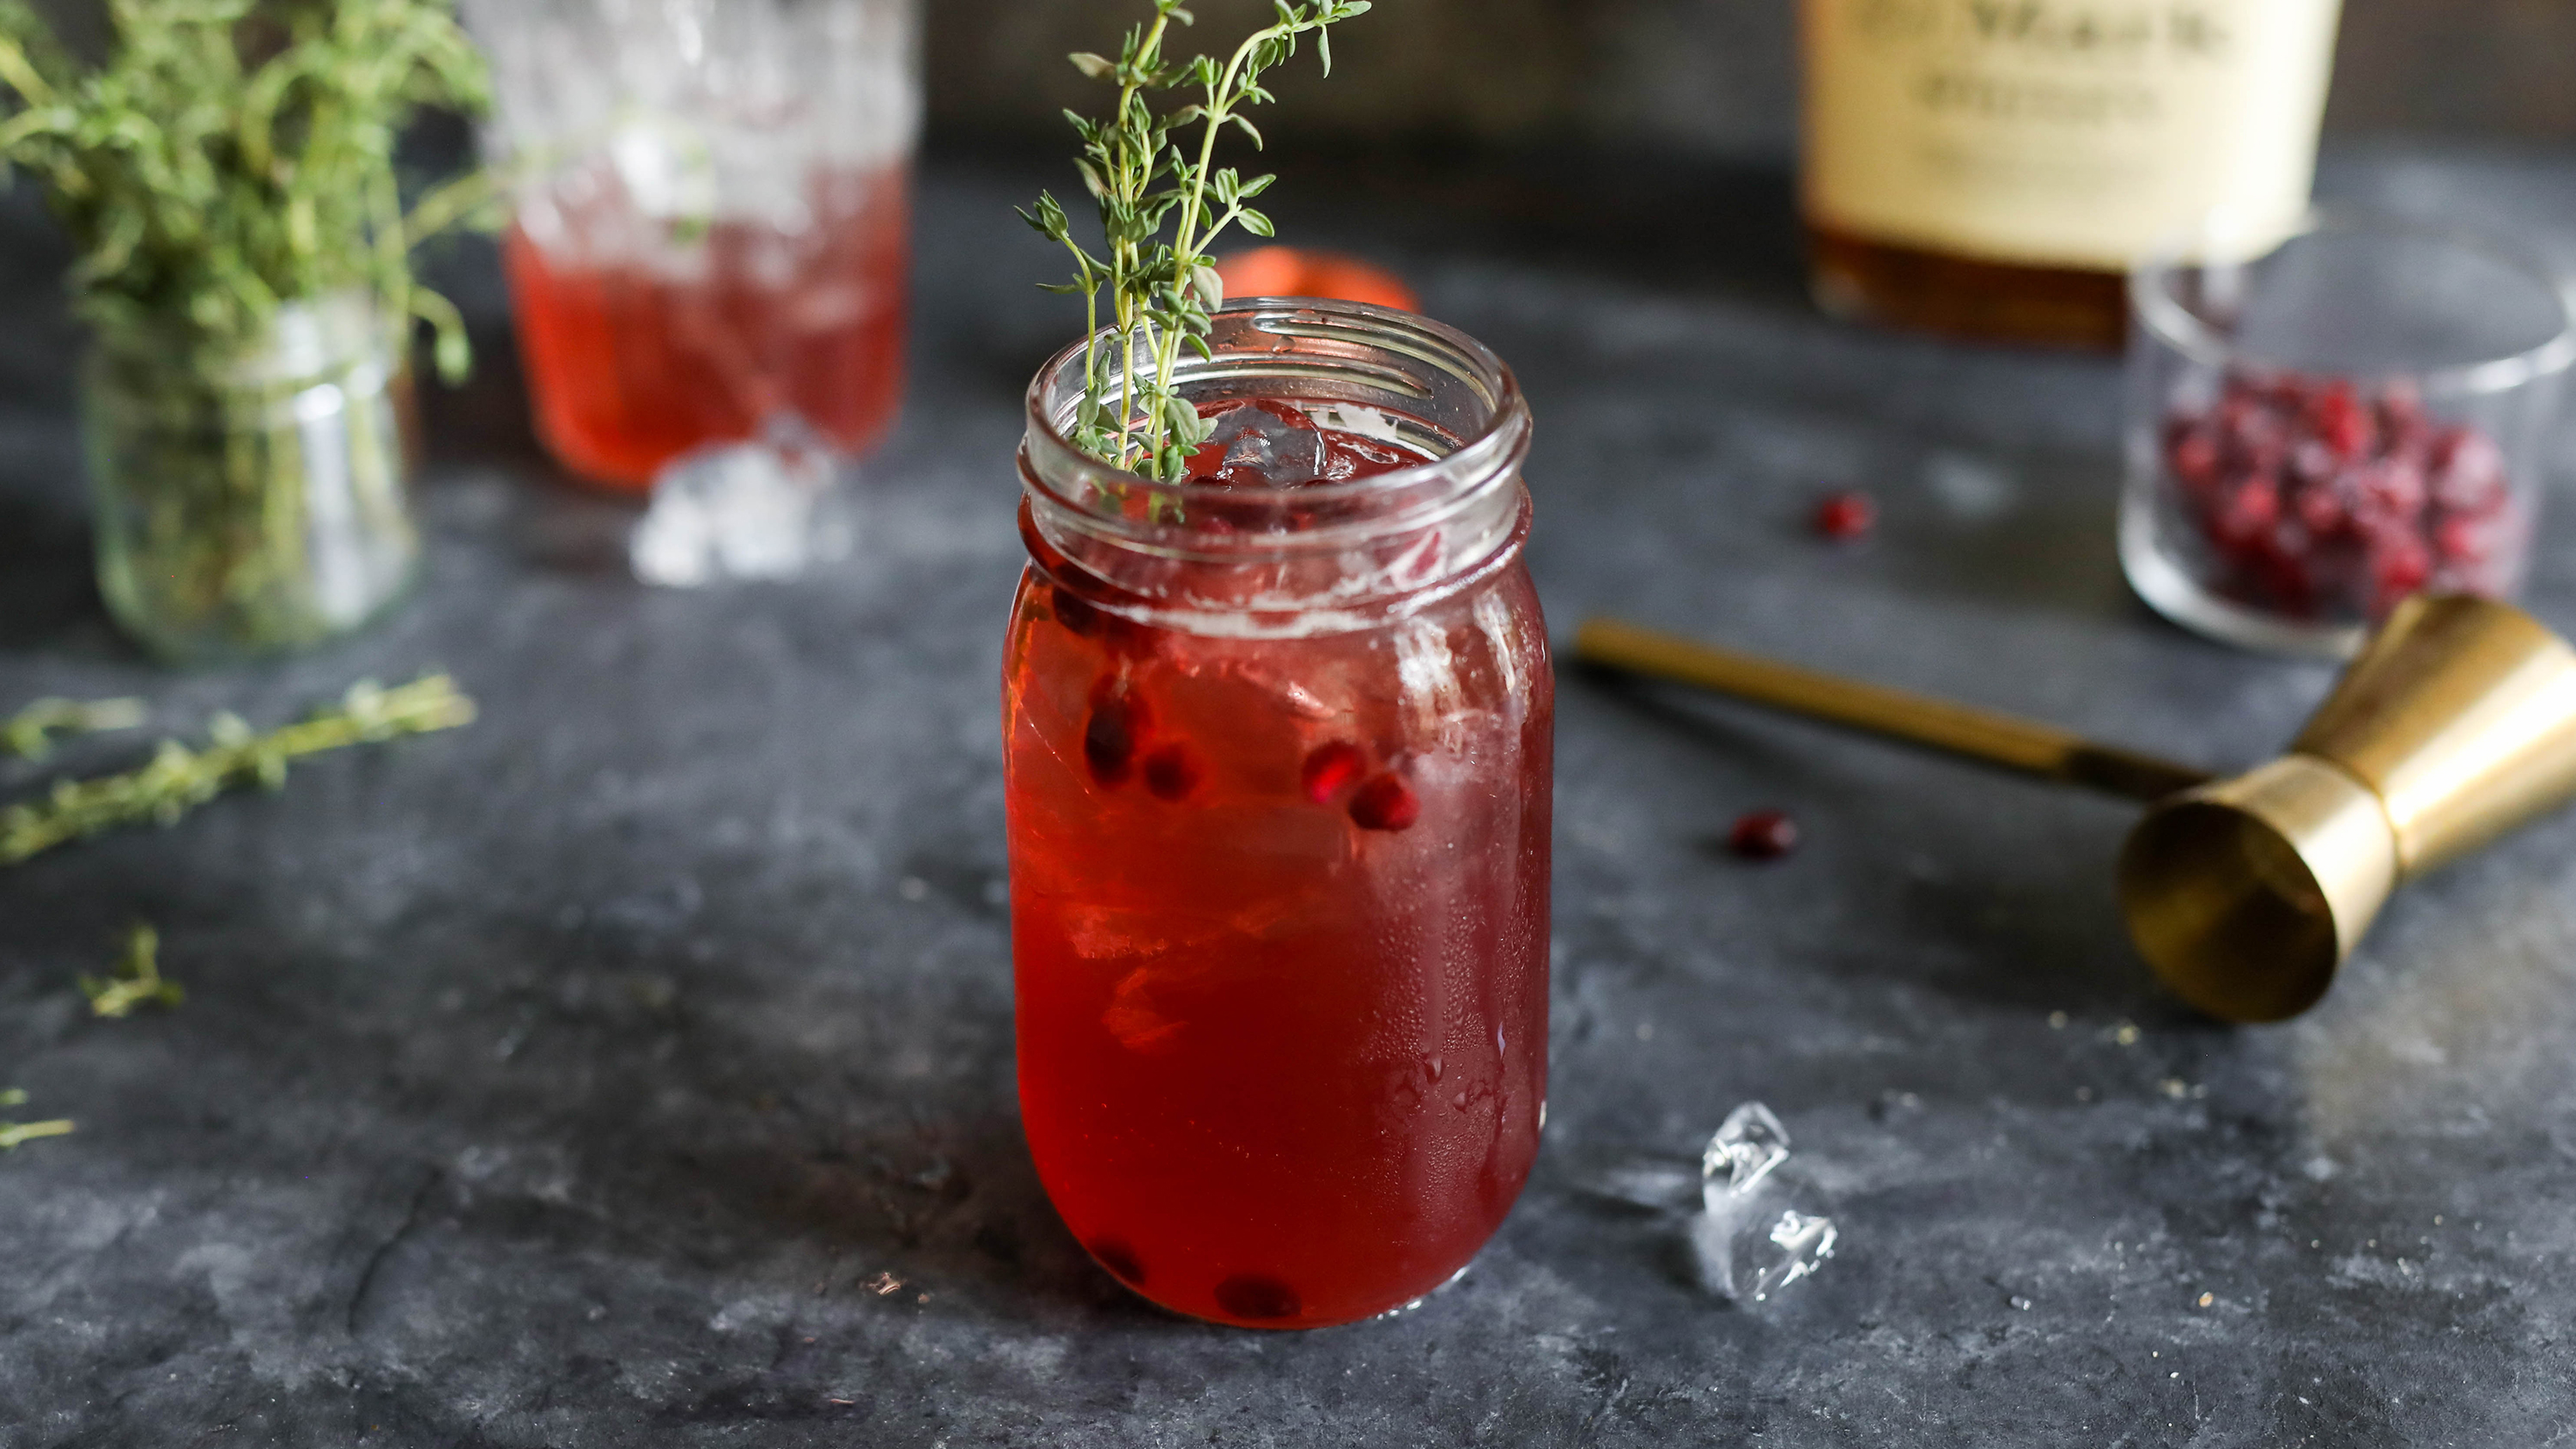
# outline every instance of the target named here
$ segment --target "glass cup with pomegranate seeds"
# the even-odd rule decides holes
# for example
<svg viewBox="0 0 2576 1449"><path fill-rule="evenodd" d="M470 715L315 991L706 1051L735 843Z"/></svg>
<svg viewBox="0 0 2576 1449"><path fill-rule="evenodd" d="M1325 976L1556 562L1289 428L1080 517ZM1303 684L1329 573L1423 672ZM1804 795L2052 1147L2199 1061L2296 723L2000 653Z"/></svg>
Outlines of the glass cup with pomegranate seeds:
<svg viewBox="0 0 2576 1449"><path fill-rule="evenodd" d="M2132 271L2127 470L2120 539L2124 569L2139 595L2171 619L2223 641L2284 652L2349 654L2398 600L2420 591L2511 597L2523 582L2565 372L2576 355L2576 307L2555 272L2510 244L2443 226L2320 210L2281 245L2245 263L2184 259L2229 254L2204 240Z"/></svg>
<svg viewBox="0 0 2576 1449"><path fill-rule="evenodd" d="M1456 1275L1499 1225L1531 1170L1544 1114L1553 681L1538 603L1521 559L1530 506L1520 476L1530 417L1508 369L1470 337L1418 316L1357 303L1249 300L1216 315L1211 359L1182 362L1180 387L1218 426L1182 484L1151 483L1093 460L1066 441L1083 374L1079 344L1040 372L1029 393L1021 525L1030 554L1009 627L1005 667L1006 772L1020 1093L1028 1142L1052 1202L1094 1259L1141 1295L1192 1316L1251 1327L1314 1327L1402 1307Z"/></svg>

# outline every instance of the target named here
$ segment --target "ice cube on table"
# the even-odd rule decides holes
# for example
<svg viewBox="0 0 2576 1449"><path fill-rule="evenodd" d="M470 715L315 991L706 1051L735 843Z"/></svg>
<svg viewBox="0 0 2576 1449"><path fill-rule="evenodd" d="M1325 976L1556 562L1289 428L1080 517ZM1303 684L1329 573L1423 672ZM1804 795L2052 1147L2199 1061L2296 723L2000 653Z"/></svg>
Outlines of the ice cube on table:
<svg viewBox="0 0 2576 1449"><path fill-rule="evenodd" d="M1256 403L1247 403L1217 415L1211 435L1203 446L1223 446L1219 462L1203 481L1232 486L1292 487L1315 482L1326 467L1326 445L1320 432L1302 415L1293 420Z"/></svg>
<svg viewBox="0 0 2576 1449"><path fill-rule="evenodd" d="M777 580L797 577L808 565L845 556L850 542L847 522L829 504L836 459L805 430L781 423L758 441L711 445L676 458L655 477L650 504L630 539L630 562L639 579L657 585L687 587L723 580Z"/></svg>
<svg viewBox="0 0 2576 1449"><path fill-rule="evenodd" d="M1727 1300L1765 1303L1786 1286L1814 1273L1832 1255L1839 1235L1831 1218L1772 1203L1756 1210L1750 1200L1732 1205L1730 1210L1702 1213L1692 1224L1691 1236L1705 1286ZM1757 1198L1770 1198L1774 1194L1758 1193Z"/></svg>
<svg viewBox="0 0 2576 1449"><path fill-rule="evenodd" d="M1729 1301L1765 1302L1785 1286L1813 1273L1832 1254L1839 1234L1830 1218L1807 1210L1806 1193L1775 1174L1790 1156L1788 1134L1776 1115L1761 1102L1746 1102L1734 1109L1708 1143L1702 1158L1702 1204L1689 1229L1704 1285Z"/></svg>
<svg viewBox="0 0 2576 1449"><path fill-rule="evenodd" d="M1704 1201L1712 1207L1723 1195L1748 1193L1789 1156L1789 1137L1776 1115L1760 1101L1742 1103L1729 1114L1704 1150L1702 1164Z"/></svg>

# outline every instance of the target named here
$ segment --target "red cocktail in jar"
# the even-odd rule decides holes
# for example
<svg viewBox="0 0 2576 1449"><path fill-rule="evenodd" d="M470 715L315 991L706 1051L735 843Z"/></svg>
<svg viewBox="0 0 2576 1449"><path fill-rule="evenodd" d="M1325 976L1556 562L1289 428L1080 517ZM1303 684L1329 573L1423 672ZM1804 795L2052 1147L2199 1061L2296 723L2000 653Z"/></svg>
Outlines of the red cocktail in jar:
<svg viewBox="0 0 2576 1449"><path fill-rule="evenodd" d="M908 256L907 174L900 164L869 171L815 174L797 228L756 220L718 218L675 239L672 224L642 216L604 176L580 203L553 198L528 206L504 244L520 341L539 434L561 463L586 479L622 488L643 489L665 462L704 443L753 438L774 418L793 414L843 453L862 453L888 428L903 390Z"/></svg>
<svg viewBox="0 0 2576 1449"><path fill-rule="evenodd" d="M1054 1205L1097 1261L1143 1295L1186 1314L1254 1327L1320 1326L1399 1308L1455 1275L1498 1226L1537 1152L1545 1089L1552 680L1537 602L1519 557L1529 509L1519 477L1529 418L1505 368L1473 340L1423 318L1355 304L1244 302L1217 314L1212 361L1183 364L1183 388L1218 425L1183 483L1149 483L1082 455L1062 436L1080 387L1078 348L1042 372L1031 392L1022 526L1032 555L1012 616L1005 667L1007 774L1020 1089L1029 1144Z"/></svg>

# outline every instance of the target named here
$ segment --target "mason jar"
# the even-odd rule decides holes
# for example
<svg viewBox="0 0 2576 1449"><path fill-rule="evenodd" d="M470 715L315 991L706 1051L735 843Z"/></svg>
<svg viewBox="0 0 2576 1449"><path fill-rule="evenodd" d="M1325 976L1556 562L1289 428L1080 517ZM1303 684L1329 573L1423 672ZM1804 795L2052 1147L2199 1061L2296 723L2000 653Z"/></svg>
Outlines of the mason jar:
<svg viewBox="0 0 2576 1449"><path fill-rule="evenodd" d="M409 332L364 292L283 305L264 339L250 349L214 358L155 336L100 335L86 360L81 391L101 593L113 618L137 642L172 663L211 662L292 652L357 629L381 615L405 593L417 570L420 543L407 504L414 420L403 346Z"/></svg>
<svg viewBox="0 0 2576 1449"><path fill-rule="evenodd" d="M1361 303L1243 300L1216 314L1210 360L1184 359L1179 389L1206 414L1233 411L1186 483L1150 482L1097 461L1067 441L1084 375L1080 343L1042 369L1028 393L1021 524L1029 554L1005 644L1006 773L1020 1093L1028 1142L1052 1202L1097 1262L1140 1294L1185 1314L1251 1327L1309 1327L1363 1318L1407 1304L1457 1274L1499 1225L1530 1172L1544 1115L1553 686L1539 606L1521 557L1531 509L1520 475L1531 419L1511 374L1487 348L1438 322ZM1269 467L1289 452L1331 462L1310 480Z"/></svg>

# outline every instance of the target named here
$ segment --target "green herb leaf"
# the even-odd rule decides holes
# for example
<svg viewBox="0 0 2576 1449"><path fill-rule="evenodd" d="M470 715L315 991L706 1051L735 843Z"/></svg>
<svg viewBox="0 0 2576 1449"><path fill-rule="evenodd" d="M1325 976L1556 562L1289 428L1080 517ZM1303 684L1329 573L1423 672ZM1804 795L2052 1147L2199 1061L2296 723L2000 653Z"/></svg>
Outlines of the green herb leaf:
<svg viewBox="0 0 2576 1449"><path fill-rule="evenodd" d="M60 780L43 800L0 808L0 865L15 864L51 848L119 826L153 821L167 826L227 789L254 782L274 788L282 784L291 761L309 754L465 725L475 718L475 706L444 674L433 674L391 691L365 681L349 689L339 706L264 735L253 735L237 717L219 714L210 725L210 745L199 751L166 739L148 764L130 772L81 781Z"/></svg>
<svg viewBox="0 0 2576 1449"><path fill-rule="evenodd" d="M1106 254L1096 261L1061 232L1033 222L1076 256L1077 283L1048 290L1078 291L1091 300L1094 324L1085 354L1084 416L1101 422L1077 426L1074 442L1105 463L1169 482L1185 476L1189 455L1208 429L1175 387L1175 369L1184 349L1204 358L1223 291L1209 262L1210 248L1230 224L1264 238L1274 234L1268 218L1239 204L1270 186L1270 175L1243 182L1231 168L1213 168L1215 143L1232 128L1260 146L1263 136L1242 111L1271 100L1261 74L1294 54L1298 38L1311 32L1322 46L1325 27L1368 9L1360 0L1273 1L1273 24L1251 33L1222 61L1207 55L1168 61L1162 48L1171 22L1190 23L1191 15L1174 0L1153 0L1154 19L1127 31L1115 66L1085 52L1073 58L1085 75L1115 83L1119 91L1106 116L1096 120L1066 112L1084 145L1076 166L1096 204ZM1152 94L1186 84L1199 94L1164 113L1154 110ZM1173 140L1180 127L1195 128L1194 143ZM1104 290L1110 314L1104 323L1098 312Z"/></svg>
<svg viewBox="0 0 2576 1449"><path fill-rule="evenodd" d="M102 980L82 975L77 982L96 1017L115 1019L127 1016L138 1006L155 1002L174 1009L184 1001L183 987L160 976L157 958L159 939L155 928L139 922L130 929L126 954L109 978Z"/></svg>

